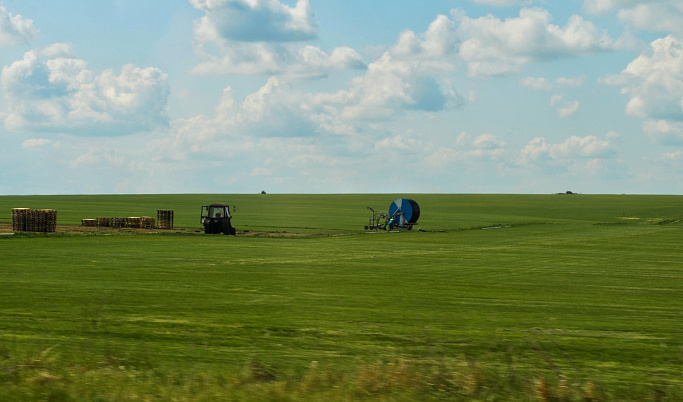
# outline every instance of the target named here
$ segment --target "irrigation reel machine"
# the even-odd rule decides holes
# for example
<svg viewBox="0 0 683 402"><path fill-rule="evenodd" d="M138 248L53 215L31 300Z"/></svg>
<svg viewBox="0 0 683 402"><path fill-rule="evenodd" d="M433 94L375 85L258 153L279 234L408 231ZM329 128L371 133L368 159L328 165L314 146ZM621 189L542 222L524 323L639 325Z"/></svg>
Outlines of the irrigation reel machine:
<svg viewBox="0 0 683 402"><path fill-rule="evenodd" d="M368 225L365 226L365 230L392 230L396 229L411 230L419 218L420 214L420 209L418 203L411 199L400 198L393 201L389 208L389 213L375 211L372 207L367 207L371 212Z"/></svg>

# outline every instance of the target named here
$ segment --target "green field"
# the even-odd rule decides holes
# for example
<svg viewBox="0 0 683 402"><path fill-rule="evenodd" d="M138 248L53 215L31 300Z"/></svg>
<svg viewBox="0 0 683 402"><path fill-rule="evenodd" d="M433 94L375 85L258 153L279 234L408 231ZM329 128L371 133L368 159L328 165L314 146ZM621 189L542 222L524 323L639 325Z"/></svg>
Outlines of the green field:
<svg viewBox="0 0 683 402"><path fill-rule="evenodd" d="M579 195L198 195L0 196L0 224L9 225L12 208L57 209L59 225L78 225L81 219L102 216L156 216L157 209L175 210L175 226L196 229L181 233L135 233L127 231L80 234L20 234L0 237L0 400L458 400L683 400L683 196ZM415 198L422 210L418 229L396 233L365 233L370 206L383 211L397 197ZM216 201L238 206L232 222L243 235L233 236L200 234L199 207Z"/></svg>

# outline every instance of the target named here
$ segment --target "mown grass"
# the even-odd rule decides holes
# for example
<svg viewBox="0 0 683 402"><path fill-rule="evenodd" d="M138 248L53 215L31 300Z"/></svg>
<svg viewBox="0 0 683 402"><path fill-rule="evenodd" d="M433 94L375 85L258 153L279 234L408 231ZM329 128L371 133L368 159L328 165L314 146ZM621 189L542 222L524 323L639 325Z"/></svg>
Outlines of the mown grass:
<svg viewBox="0 0 683 402"><path fill-rule="evenodd" d="M388 207L393 195L239 195L235 196L171 195L167 196L114 196L0 197L0 211L18 207L58 209L58 223L78 223L82 217L145 215L160 209L175 209L177 225L198 226L198 205L222 201L239 205L234 222L238 229L309 233L302 237L269 237L111 233L93 235L25 234L0 238L0 400L364 400L680 400L683 396L683 271L680 266L683 197L631 196L413 195L421 206L420 231L369 234L361 230L368 216L365 206Z"/></svg>

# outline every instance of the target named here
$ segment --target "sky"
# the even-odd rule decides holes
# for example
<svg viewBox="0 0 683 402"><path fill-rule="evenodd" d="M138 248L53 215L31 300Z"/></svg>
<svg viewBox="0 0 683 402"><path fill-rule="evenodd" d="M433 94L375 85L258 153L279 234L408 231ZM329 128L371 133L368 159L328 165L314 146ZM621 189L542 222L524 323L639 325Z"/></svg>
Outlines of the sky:
<svg viewBox="0 0 683 402"><path fill-rule="evenodd" d="M0 6L0 195L62 194L283 193L508 193L682 194L683 188L683 3L678 0L432 0L419 2L407 0L3 0Z"/></svg>

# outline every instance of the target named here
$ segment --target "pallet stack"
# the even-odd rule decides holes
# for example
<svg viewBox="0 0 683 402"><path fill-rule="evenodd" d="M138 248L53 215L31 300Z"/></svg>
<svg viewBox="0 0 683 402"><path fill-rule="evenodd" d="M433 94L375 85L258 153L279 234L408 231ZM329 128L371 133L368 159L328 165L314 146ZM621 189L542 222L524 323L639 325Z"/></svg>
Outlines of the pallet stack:
<svg viewBox="0 0 683 402"><path fill-rule="evenodd" d="M139 217L97 217L97 219L82 219L82 225L87 226L92 225L92 226L114 228L153 229L157 228L162 229L173 229L174 222L174 211L164 210L157 210L157 218L147 216ZM96 222L93 224L92 221Z"/></svg>
<svg viewBox="0 0 683 402"><path fill-rule="evenodd" d="M34 210L26 208L16 208L12 210L12 222L14 231L41 232L55 232L56 228L57 214L57 210L42 209L44 210Z"/></svg>
<svg viewBox="0 0 683 402"><path fill-rule="evenodd" d="M105 217L97 217L96 221L97 223L96 225L99 227L110 227L111 225L111 219L113 218Z"/></svg>
<svg viewBox="0 0 683 402"><path fill-rule="evenodd" d="M126 228L142 228L142 218L140 217L127 217L126 220Z"/></svg>
<svg viewBox="0 0 683 402"><path fill-rule="evenodd" d="M13 208L12 211L12 225L13 231L26 231L27 226L28 216L30 209L28 208Z"/></svg>
<svg viewBox="0 0 683 402"><path fill-rule="evenodd" d="M159 229L173 229L174 219L174 211L170 210L157 210L157 224Z"/></svg>
<svg viewBox="0 0 683 402"><path fill-rule="evenodd" d="M133 228L154 229L156 224L156 219L152 217L99 217L96 219L82 219L82 226L91 226L115 228Z"/></svg>
<svg viewBox="0 0 683 402"><path fill-rule="evenodd" d="M141 227L144 229L154 229L156 226L156 219L152 217L141 217Z"/></svg>
<svg viewBox="0 0 683 402"><path fill-rule="evenodd" d="M111 218L111 227L116 228L125 228L126 226L127 219L123 217L113 217L115 218Z"/></svg>

